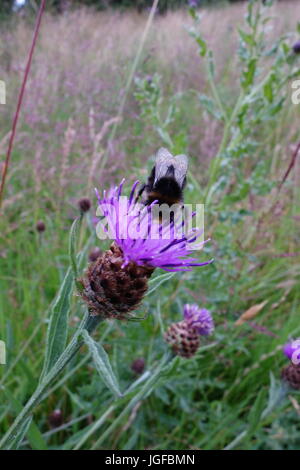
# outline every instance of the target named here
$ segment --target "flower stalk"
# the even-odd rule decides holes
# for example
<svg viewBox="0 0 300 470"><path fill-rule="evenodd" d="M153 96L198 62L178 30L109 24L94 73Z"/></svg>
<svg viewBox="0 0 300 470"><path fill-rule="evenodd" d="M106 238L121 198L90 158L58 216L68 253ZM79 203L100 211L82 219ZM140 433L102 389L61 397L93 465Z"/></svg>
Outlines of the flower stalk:
<svg viewBox="0 0 300 470"><path fill-rule="evenodd" d="M84 343L79 339L84 329L89 333L90 333L94 330L101 320L101 318L88 315L86 315L67 347L60 356L55 364L50 371L39 384L33 394L15 420L0 442L0 450L9 450L14 440L31 415L36 406L41 402L46 391L59 374L67 365L79 350Z"/></svg>

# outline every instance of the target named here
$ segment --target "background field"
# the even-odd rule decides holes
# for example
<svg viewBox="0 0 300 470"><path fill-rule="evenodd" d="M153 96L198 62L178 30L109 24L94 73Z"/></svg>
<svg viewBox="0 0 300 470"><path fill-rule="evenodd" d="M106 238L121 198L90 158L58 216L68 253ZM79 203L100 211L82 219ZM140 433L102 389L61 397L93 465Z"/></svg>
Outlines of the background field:
<svg viewBox="0 0 300 470"><path fill-rule="evenodd" d="M186 193L186 202L205 202L206 189L212 182L219 185L208 204L206 218L206 236L212 238L200 260L215 257L214 265L181 275L176 275L145 300L139 314L150 313L144 321L101 325L94 336L102 339L122 386L127 387L135 378L130 365L138 357L145 358L146 368L158 361L163 351L162 329L181 318L182 304L195 302L211 310L216 324L214 336L203 344L196 358L189 361L181 360L149 397L143 400L110 432L97 441L122 410L123 402L114 407L99 428L89 436L88 432L113 402L84 348L38 408L31 431L22 447L47 448L166 449L222 449L227 446L239 449L299 449L299 394L293 392L281 401L275 399L280 390L280 369L286 362L279 348L289 338L299 336L299 281L300 167L297 161L280 191L278 187L288 167L299 138L299 106L291 105L291 80L280 90L284 101L277 113L257 122L251 117L247 137L248 146L239 160L222 160L218 179L212 180L212 163L222 141L224 124L200 95L216 98L196 42L187 31L195 23L187 11L170 12L153 20L130 87L126 87L147 20L146 14L79 9L57 16L45 15L33 61L6 186L1 216L0 255L0 339L6 340L8 351L7 366L1 366L0 430L4 432L21 406L34 390L42 365L49 308L68 265L68 235L71 224L78 212L77 199L89 196L94 204L81 233L80 246L89 250L101 243L94 236L92 219L97 203L92 188L104 189L126 177L128 186L137 179L145 180L152 163L149 159L160 146L190 155L190 173ZM202 10L201 32L214 53L218 94L227 110L232 110L239 95L238 29L243 24L246 5L238 5ZM33 29L31 18L15 18L0 25L0 77L7 84L7 104L0 107L0 154L4 156ZM300 2L286 1L271 8L272 20L264 26L268 48L287 32L286 44L290 46L297 40L297 21L300 17ZM263 302L264 306L254 318L238 326L234 323L247 309ZM82 315L83 307L74 294L70 328L74 329ZM59 428L50 426L49 416L57 408L63 413ZM39 219L46 223L46 232L39 234L34 228ZM271 65L271 56L262 59L266 71ZM266 413L274 400L277 405Z"/></svg>

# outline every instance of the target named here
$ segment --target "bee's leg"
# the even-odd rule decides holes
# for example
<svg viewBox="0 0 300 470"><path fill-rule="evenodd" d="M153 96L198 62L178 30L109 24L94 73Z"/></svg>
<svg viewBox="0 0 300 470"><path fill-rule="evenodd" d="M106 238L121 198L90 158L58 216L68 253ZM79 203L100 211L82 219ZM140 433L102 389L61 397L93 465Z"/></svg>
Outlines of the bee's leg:
<svg viewBox="0 0 300 470"><path fill-rule="evenodd" d="M136 203L139 199L143 193L147 185L144 183L139 190L136 197L135 202Z"/></svg>

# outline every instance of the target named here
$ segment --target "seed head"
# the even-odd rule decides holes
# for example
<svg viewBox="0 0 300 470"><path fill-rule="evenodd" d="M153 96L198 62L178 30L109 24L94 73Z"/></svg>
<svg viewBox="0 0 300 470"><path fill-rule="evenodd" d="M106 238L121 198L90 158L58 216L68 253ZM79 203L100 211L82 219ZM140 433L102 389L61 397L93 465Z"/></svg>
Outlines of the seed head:
<svg viewBox="0 0 300 470"><path fill-rule="evenodd" d="M91 203L90 199L86 198L81 198L78 202L78 206L81 213L84 213L89 211L91 207Z"/></svg>
<svg viewBox="0 0 300 470"><path fill-rule="evenodd" d="M190 327L189 323L185 320L177 323L172 323L167 330L164 336L165 340L172 348L175 354L180 356L184 358L189 358L193 357L196 353L200 345L200 340L199 335L196 330Z"/></svg>

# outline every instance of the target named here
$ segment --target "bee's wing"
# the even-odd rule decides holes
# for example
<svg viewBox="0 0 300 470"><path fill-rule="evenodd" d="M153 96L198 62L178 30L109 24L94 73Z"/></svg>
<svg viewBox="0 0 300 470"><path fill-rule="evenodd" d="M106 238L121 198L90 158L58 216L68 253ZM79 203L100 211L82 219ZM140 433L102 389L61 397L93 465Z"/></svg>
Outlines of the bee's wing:
<svg viewBox="0 0 300 470"><path fill-rule="evenodd" d="M161 148L157 151L155 161L155 179L154 183L156 183L161 178L165 176L167 172L170 165L173 165L175 168L175 160L171 153L165 148Z"/></svg>
<svg viewBox="0 0 300 470"><path fill-rule="evenodd" d="M174 163L175 173L175 178L176 180L180 185L182 187L187 173L188 165L188 158L185 154L181 154L174 157L175 165Z"/></svg>

